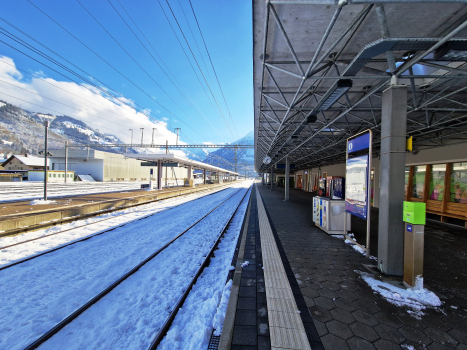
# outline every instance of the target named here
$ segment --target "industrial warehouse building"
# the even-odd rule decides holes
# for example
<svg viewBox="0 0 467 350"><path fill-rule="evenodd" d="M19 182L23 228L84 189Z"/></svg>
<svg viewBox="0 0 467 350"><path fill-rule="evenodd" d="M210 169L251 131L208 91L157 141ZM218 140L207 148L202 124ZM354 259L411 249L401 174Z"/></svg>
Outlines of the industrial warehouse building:
<svg viewBox="0 0 467 350"><path fill-rule="evenodd" d="M77 175L91 175L94 180L99 181L145 181L156 177L157 167L142 167L140 160L129 158L123 155L95 150L80 150L70 149L68 152L68 170L73 171ZM65 150L51 150L53 155L50 159L50 170L65 170ZM180 172L180 176L186 175L180 170L174 170ZM153 172L151 176L151 168Z"/></svg>
<svg viewBox="0 0 467 350"><path fill-rule="evenodd" d="M230 174L231 177L239 174L217 167L171 154L128 154L124 155L95 150L80 150L70 149L68 152L68 160L67 171L73 171L77 178L83 175L90 175L95 181L143 181L156 180L158 172L157 166L157 162L160 161L162 166L161 181L163 187L179 186L183 186L185 179L194 179L193 174L194 170L206 170L212 173L213 181L216 182L228 180ZM53 171L65 171L65 150L60 150L52 150L53 155L49 160L49 168ZM204 182L201 178L194 183L196 184Z"/></svg>

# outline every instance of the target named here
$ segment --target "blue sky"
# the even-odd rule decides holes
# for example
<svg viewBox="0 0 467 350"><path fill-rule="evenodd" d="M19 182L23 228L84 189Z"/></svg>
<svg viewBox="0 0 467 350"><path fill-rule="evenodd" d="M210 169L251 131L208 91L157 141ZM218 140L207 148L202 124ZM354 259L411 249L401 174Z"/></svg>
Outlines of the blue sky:
<svg viewBox="0 0 467 350"><path fill-rule="evenodd" d="M210 142L215 143L233 142L253 129L252 38L251 3L246 1L229 1L191 0L227 103L227 108L218 86L188 0L173 0L169 2L214 95L219 106L215 102L179 29L165 0L158 1L138 0L114 0L106 1L78 0L134 59L129 57L86 11L77 0L18 0L2 2L2 18L76 65L88 74L123 95L130 105L137 104L134 111L113 98L118 105L111 105L101 94L97 95L73 83L63 76L25 56L1 42L0 47L0 98L33 111L70 115L86 122L92 126L129 142L129 128L138 129L143 126L149 136L151 127L157 127L159 138L170 138L170 129L181 127L181 140L190 143ZM62 60L2 21L0 27L21 38L88 79L86 74ZM69 77L74 76L1 34L0 39ZM30 3L35 5L68 30L134 83L134 85L72 37ZM146 46L154 60L128 28L111 4L116 8ZM198 77L194 72L162 10L160 4L169 18ZM143 116L150 112L151 118L157 117L162 123L154 125ZM20 69L48 79L48 84L19 70ZM163 67L177 87L169 79L159 67L155 60ZM157 55L139 31L140 29L157 53ZM74 77L81 85L83 80ZM141 107L148 110L138 113ZM192 31L188 27L185 15Z"/></svg>

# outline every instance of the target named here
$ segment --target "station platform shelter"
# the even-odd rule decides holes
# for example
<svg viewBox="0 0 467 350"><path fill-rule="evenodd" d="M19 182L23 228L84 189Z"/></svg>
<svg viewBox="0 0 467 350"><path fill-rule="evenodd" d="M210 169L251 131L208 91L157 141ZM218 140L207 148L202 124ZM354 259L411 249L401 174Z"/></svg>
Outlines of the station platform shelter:
<svg viewBox="0 0 467 350"><path fill-rule="evenodd" d="M255 170L263 175L262 182L268 186L259 186L271 227L275 227L292 269L309 268L306 279L295 278L309 285L308 310L325 349L364 348L409 348L465 348L465 340L454 339L453 333L465 329L465 294L458 293L467 282L462 266L467 250L464 241L467 218L467 116L466 102L467 56L467 9L465 1L426 1L412 0L372 2L361 0L335 1L319 0L288 0L253 1L253 64L255 143ZM385 300L369 289L362 274L365 269L371 274L396 283L406 282L405 272L426 278L426 285L442 295L442 299L452 301L451 295L457 295L456 306L445 302L438 313L430 311L406 321L404 312L391 306L388 300L400 297L388 294ZM342 219L343 226L339 230L375 259L363 258L343 241L319 231L313 220L313 199L317 194L343 203L336 203L336 213L352 213L350 221ZM405 263L412 259L424 264L423 273L417 273ZM417 208L417 240L412 240L414 213L407 208ZM322 276L321 268L344 279L338 283ZM349 279L342 276L351 276L353 291L343 289ZM443 272L437 264L452 267ZM352 266L352 272L341 269L345 265ZM272 338L270 346L281 348ZM298 205L298 198L310 198ZM444 317L458 320L449 323ZM265 192L273 184L274 191Z"/></svg>
<svg viewBox="0 0 467 350"><path fill-rule="evenodd" d="M436 294L443 303L441 307L420 309L397 305L397 294L391 300L375 292L362 277L371 276L377 280L381 275L376 268L376 262L344 242L341 236L331 236L315 226L310 211L314 194L291 188L289 202L283 202L283 188L271 187L257 182L254 186L241 238L231 294L220 342L219 349L322 349L465 349L467 345L467 280L463 266L467 266L467 258L464 253L467 248L466 229L438 225L434 222L428 224L425 246L427 258L425 262L425 287ZM362 235L365 230L364 221L354 217L352 226L356 236ZM402 288L400 280L382 277L385 282ZM377 227L377 219L373 224Z"/></svg>

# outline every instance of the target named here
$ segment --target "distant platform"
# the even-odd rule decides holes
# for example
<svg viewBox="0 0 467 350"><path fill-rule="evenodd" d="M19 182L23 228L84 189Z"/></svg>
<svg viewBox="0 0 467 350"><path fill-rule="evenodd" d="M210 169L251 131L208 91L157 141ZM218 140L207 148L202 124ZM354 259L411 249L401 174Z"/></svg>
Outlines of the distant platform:
<svg viewBox="0 0 467 350"><path fill-rule="evenodd" d="M52 226L75 220L97 215L159 200L197 192L212 189L220 188L228 186L233 183L229 182L228 183L199 185L192 187L181 187L167 188L160 190L139 190L94 194L56 198L51 198L52 204L47 204L31 205L32 200L0 203L0 237Z"/></svg>

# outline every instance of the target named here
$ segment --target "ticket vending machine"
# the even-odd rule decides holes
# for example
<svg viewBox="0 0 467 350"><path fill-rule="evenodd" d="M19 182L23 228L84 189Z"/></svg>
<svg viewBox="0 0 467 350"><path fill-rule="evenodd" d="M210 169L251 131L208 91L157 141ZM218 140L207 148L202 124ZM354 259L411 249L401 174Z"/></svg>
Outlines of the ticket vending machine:
<svg viewBox="0 0 467 350"><path fill-rule="evenodd" d="M319 196L326 196L326 178L321 177L319 180L319 185L318 192Z"/></svg>
<svg viewBox="0 0 467 350"><path fill-rule="evenodd" d="M345 178L340 177L336 177L332 182L332 199L343 200L345 199Z"/></svg>

